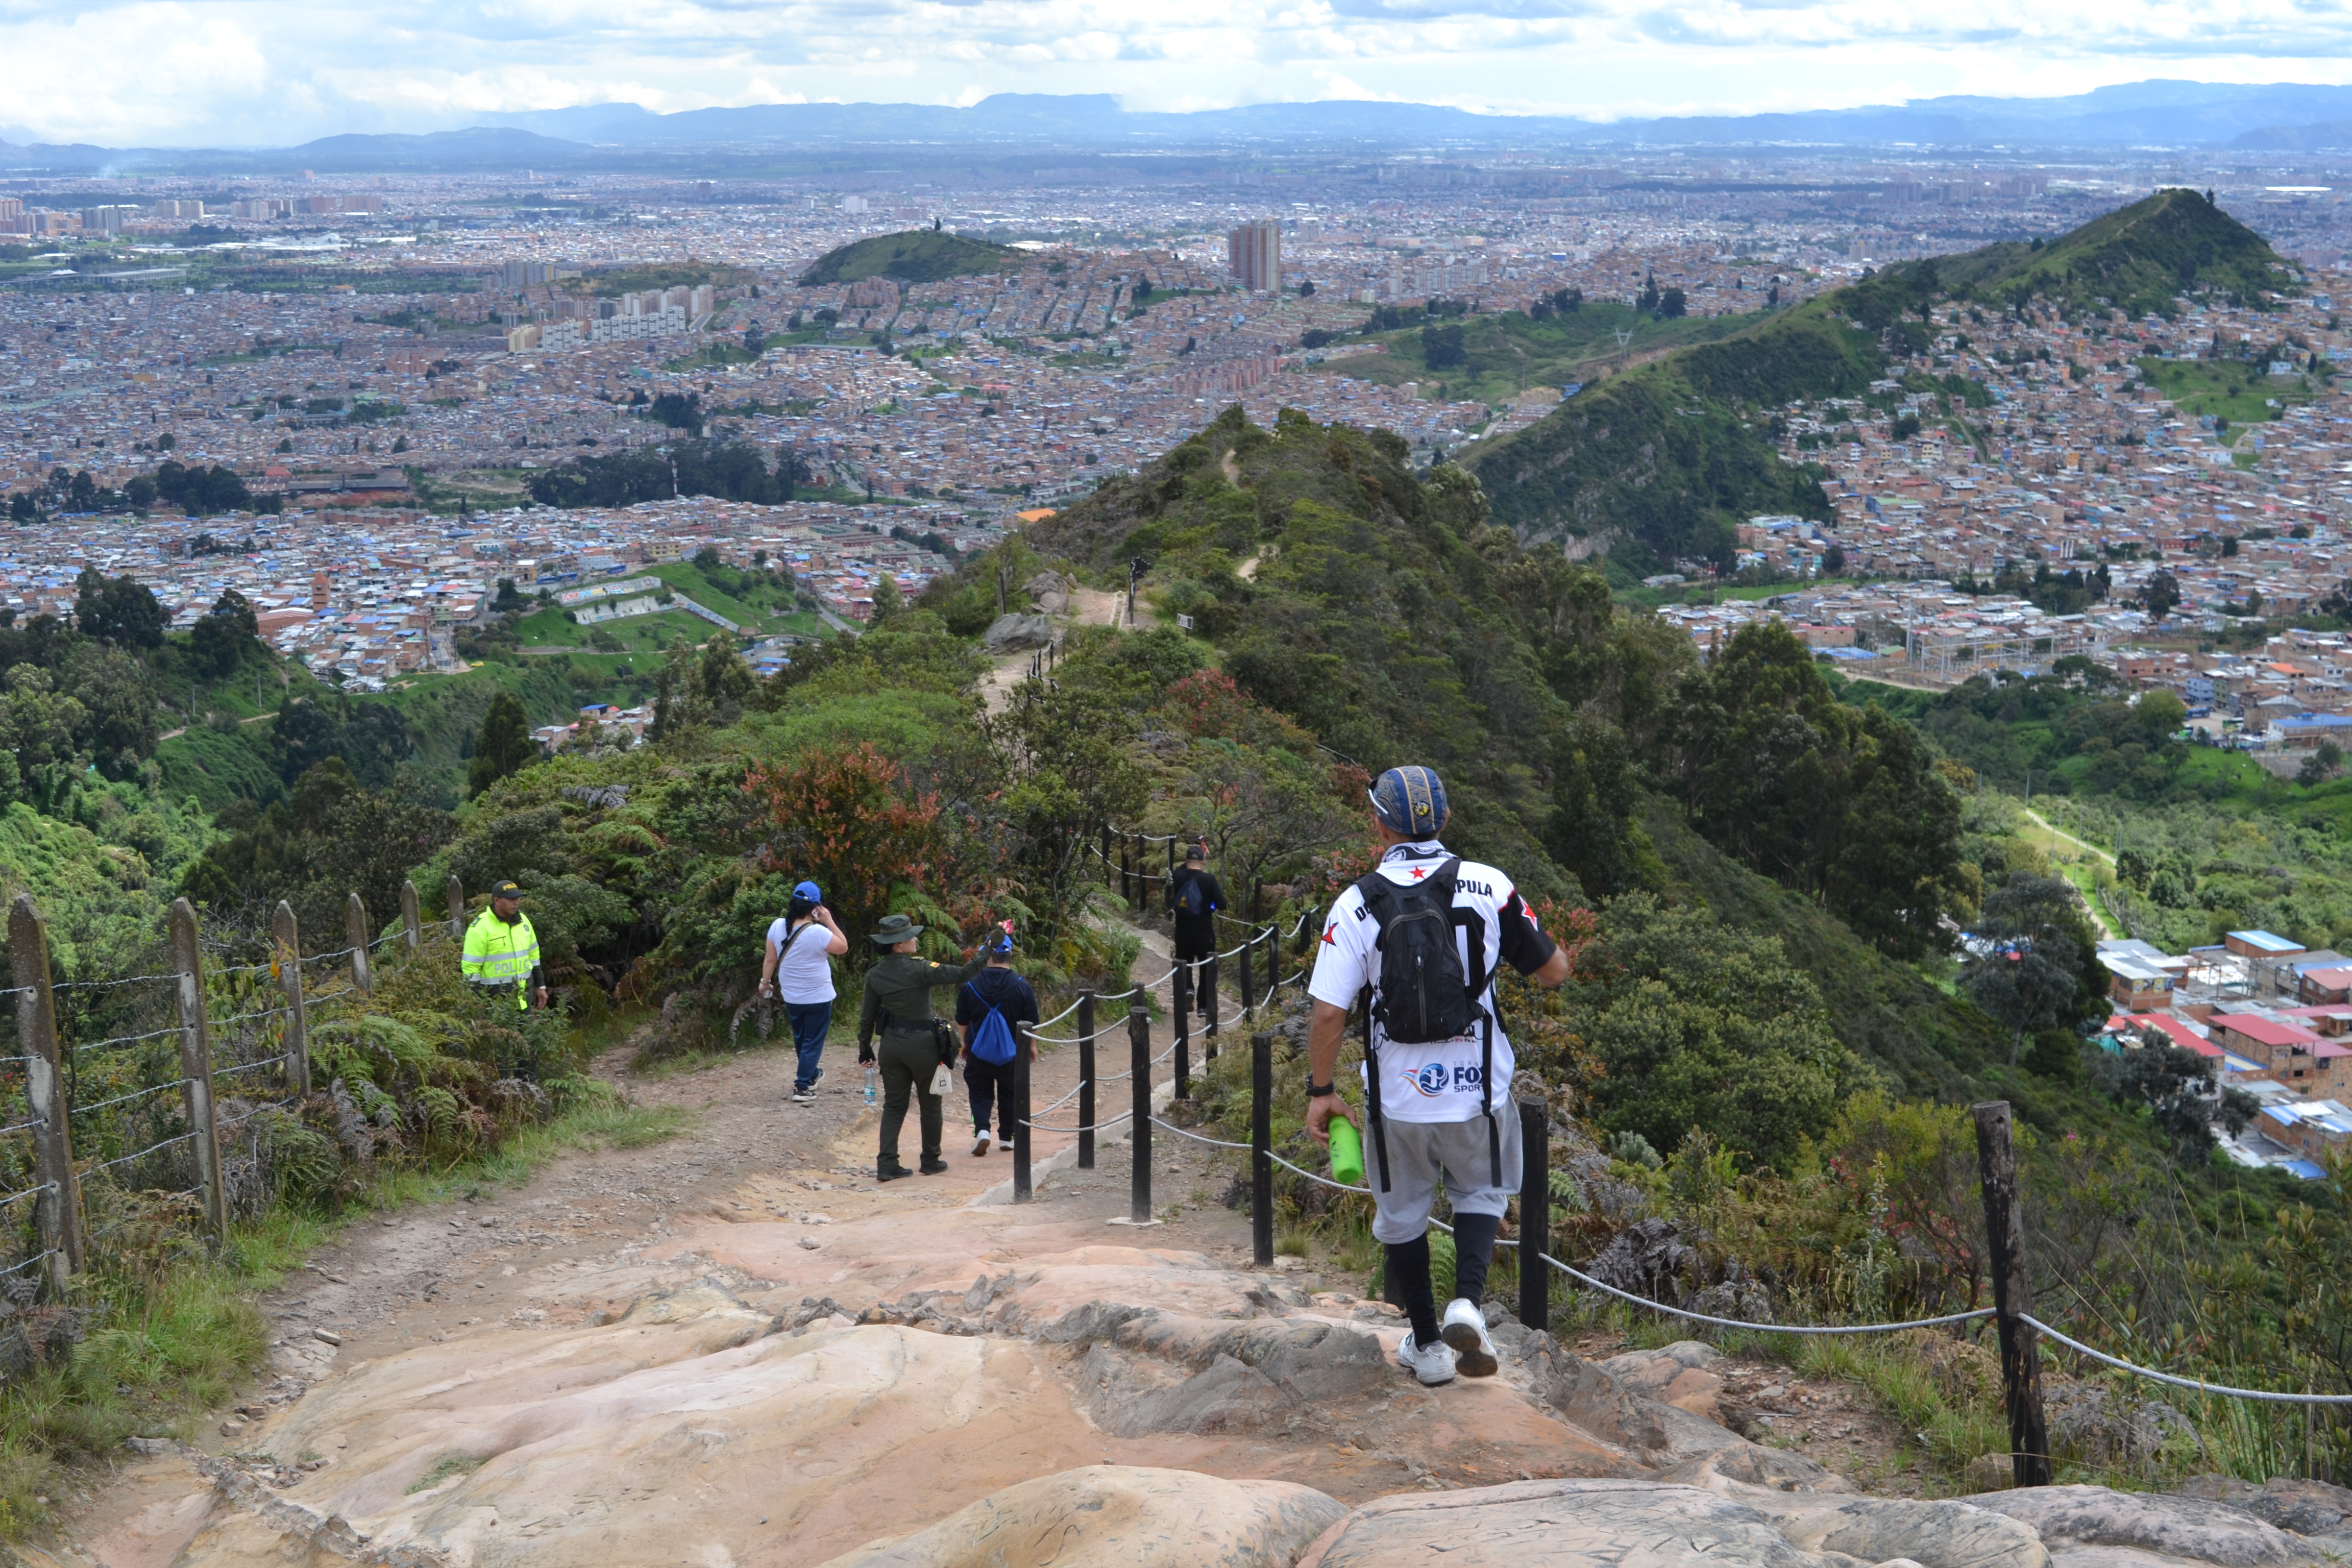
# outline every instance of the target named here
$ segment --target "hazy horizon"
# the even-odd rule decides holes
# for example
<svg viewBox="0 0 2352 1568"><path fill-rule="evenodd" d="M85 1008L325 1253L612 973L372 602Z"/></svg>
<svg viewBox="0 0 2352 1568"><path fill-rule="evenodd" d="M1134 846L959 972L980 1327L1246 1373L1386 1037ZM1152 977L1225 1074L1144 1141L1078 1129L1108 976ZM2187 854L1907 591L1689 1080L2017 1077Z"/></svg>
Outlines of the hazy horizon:
<svg viewBox="0 0 2352 1568"><path fill-rule="evenodd" d="M118 146L280 147L342 132L422 132L463 128L487 115L626 101L657 111L795 102L969 105L998 92L1116 94L1130 110L1179 111L1274 102L1381 100L1600 120L1853 108L1943 96L2055 97L2151 79L2339 87L2352 82L2344 5L2252 0L2219 7L2078 0L2056 6L1996 0L1959 16L1895 15L1847 0L1714 0L1670 13L1630 0L1291 0L1277 4L1213 3L1173 14L1085 0L829 5L815 0L757 8L698 0L654 12L592 0L549 0L526 9L446 4L387 12L345 5L295 6L274 0L142 0L75 6L29 0L0 23L14 89L0 137Z"/></svg>

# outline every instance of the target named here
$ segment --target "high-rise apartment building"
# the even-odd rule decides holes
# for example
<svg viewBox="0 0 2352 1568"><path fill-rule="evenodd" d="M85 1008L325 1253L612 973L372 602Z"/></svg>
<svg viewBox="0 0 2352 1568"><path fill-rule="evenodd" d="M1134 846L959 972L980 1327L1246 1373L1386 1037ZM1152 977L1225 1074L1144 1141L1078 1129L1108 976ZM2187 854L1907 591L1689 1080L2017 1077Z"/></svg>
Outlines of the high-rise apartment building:
<svg viewBox="0 0 2352 1568"><path fill-rule="evenodd" d="M1280 286L1281 226L1279 220L1269 219L1246 224L1230 232L1228 238L1228 268L1234 278L1251 292L1278 292Z"/></svg>

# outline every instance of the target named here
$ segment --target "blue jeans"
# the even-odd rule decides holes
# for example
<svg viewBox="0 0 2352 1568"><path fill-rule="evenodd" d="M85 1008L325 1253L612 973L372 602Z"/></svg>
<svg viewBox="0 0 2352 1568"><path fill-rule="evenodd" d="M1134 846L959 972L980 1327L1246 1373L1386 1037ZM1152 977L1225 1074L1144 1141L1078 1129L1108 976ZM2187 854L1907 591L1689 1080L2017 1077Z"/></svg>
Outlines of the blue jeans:
<svg viewBox="0 0 2352 1568"><path fill-rule="evenodd" d="M822 1051L827 1036L834 1003L828 1002L805 1005L786 1005L786 1011L797 1052L795 1092L804 1092L812 1087L820 1070Z"/></svg>

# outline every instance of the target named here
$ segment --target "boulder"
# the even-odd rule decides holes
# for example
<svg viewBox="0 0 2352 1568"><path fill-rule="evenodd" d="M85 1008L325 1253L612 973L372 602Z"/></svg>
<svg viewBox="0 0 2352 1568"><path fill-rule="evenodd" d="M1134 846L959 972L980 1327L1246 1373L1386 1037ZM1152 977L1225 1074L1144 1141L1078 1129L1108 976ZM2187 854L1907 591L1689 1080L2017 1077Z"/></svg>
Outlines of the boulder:
<svg viewBox="0 0 2352 1568"><path fill-rule="evenodd" d="M1585 1361L1543 1331L1526 1331L1511 1352L1526 1366L1533 1394L1571 1424L1606 1441L1636 1449L1661 1449L1667 1446L1667 1435L1651 1403L1636 1396L1600 1364Z"/></svg>
<svg viewBox="0 0 2352 1568"><path fill-rule="evenodd" d="M1129 1438L1165 1433L1203 1434L1250 1430L1325 1413L1359 1408L1389 1394L1398 1379L1375 1334L1316 1320L1261 1320L1236 1323L1148 1311L1125 1321L1090 1351L1079 1378L1093 1420L1107 1432Z"/></svg>
<svg viewBox="0 0 2352 1568"><path fill-rule="evenodd" d="M1345 1507L1313 1489L1278 1481L1229 1480L1186 1470L1105 1465L1076 1469L1016 1484L983 1497L929 1528L837 1556L823 1568L1288 1568L1303 1547L1346 1514Z"/></svg>
<svg viewBox="0 0 2352 1568"><path fill-rule="evenodd" d="M1059 573L1045 571L1034 575L1024 586L1038 612L1048 615L1061 614L1068 608L1071 585L1070 580Z"/></svg>
<svg viewBox="0 0 2352 1568"><path fill-rule="evenodd" d="M1611 1358L1601 1365L1630 1391L1710 1420L1716 1417L1716 1395L1725 1384L1721 1377L1706 1369L1721 1353L1701 1342L1681 1341L1658 1350L1632 1352Z"/></svg>
<svg viewBox="0 0 2352 1568"><path fill-rule="evenodd" d="M1590 1568L1596 1563L1638 1563L1643 1568L1823 1568L1820 1561L1790 1545L1765 1517L1745 1506L1698 1488L1633 1481L1568 1480L1522 1482L1482 1489L1385 1497L1361 1507L1326 1531L1298 1562L1297 1568L1418 1568L1443 1562L1448 1568Z"/></svg>
<svg viewBox="0 0 2352 1568"><path fill-rule="evenodd" d="M1043 647L1054 642L1055 631L1052 620L1044 614L1008 613L992 622L983 635L983 647L992 654Z"/></svg>
<svg viewBox="0 0 2352 1568"><path fill-rule="evenodd" d="M1974 1506L2029 1524L2053 1551L2070 1546L2129 1548L2231 1568L2279 1568L2313 1560L2310 1545L2234 1506L2206 1499L2161 1494L2127 1494L2093 1486L2053 1486L1988 1494L1971 1500Z"/></svg>

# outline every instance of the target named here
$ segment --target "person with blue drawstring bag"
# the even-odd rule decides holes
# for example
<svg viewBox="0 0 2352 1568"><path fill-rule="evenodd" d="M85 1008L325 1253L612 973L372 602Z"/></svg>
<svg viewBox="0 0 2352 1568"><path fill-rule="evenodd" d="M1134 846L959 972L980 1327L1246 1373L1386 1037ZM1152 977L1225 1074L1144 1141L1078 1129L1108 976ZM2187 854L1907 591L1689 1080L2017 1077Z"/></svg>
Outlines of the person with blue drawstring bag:
<svg viewBox="0 0 2352 1568"><path fill-rule="evenodd" d="M1040 1017L1034 990L1012 967L1014 942L1011 921L1003 922L999 934L985 945L989 963L981 973L958 989L955 1019L964 1031L964 1072L975 1125L973 1156L983 1156L990 1151L992 1111L996 1115L1003 1145L1011 1146L1015 1133L1014 1065L1020 1047L1017 1025L1036 1025Z"/></svg>

